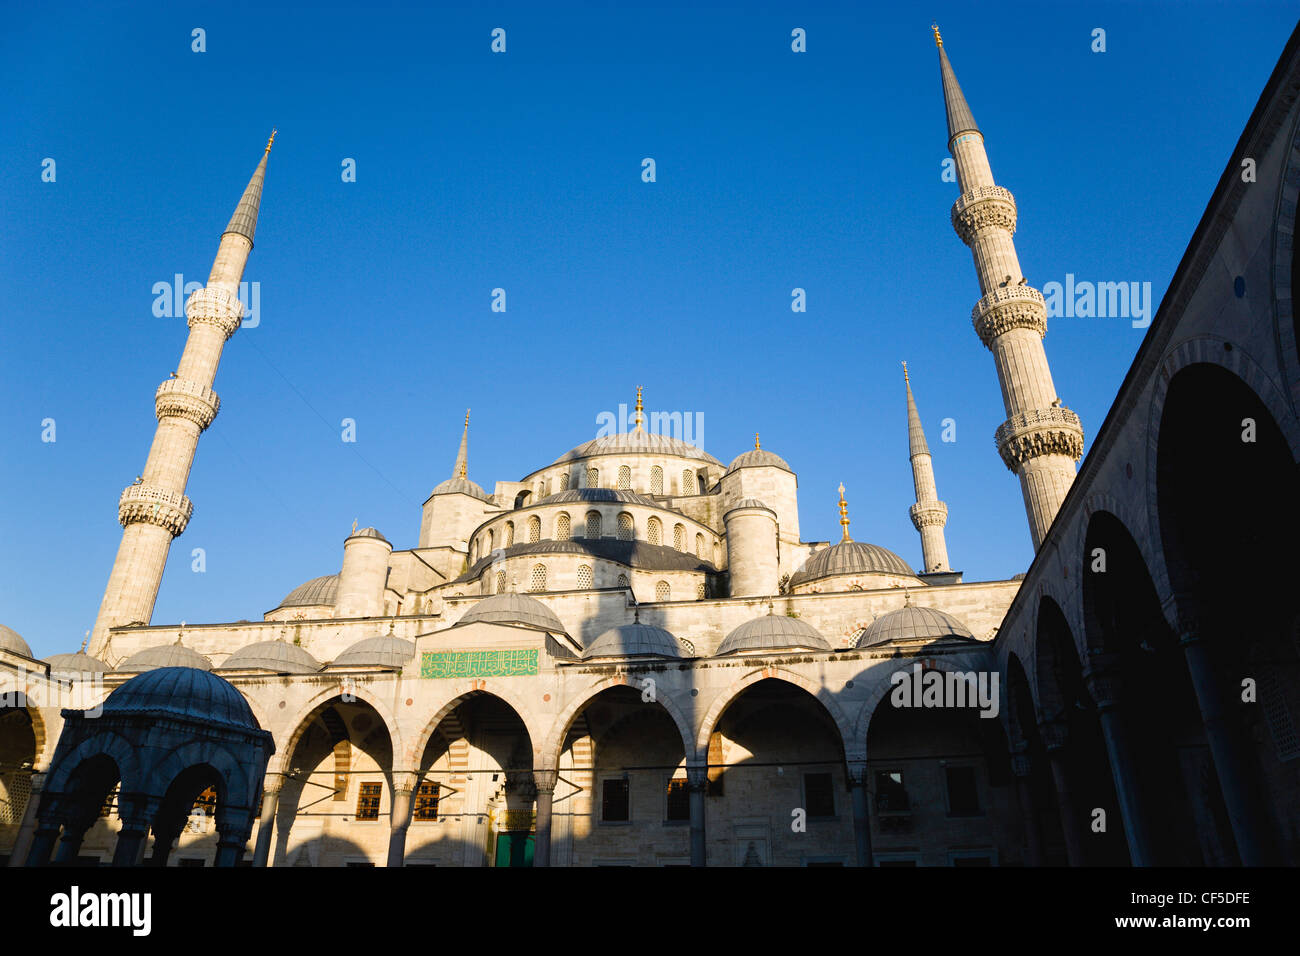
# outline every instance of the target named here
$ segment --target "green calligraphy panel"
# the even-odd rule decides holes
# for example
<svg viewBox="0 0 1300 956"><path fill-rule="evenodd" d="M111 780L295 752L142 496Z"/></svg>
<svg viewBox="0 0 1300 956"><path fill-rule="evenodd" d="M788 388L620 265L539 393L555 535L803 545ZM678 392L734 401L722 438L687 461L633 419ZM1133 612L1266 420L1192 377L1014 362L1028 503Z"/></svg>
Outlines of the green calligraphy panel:
<svg viewBox="0 0 1300 956"><path fill-rule="evenodd" d="M510 676L529 676L538 674L538 649L514 649L509 650L452 651L423 652L421 666L421 677L427 679L453 679Z"/></svg>

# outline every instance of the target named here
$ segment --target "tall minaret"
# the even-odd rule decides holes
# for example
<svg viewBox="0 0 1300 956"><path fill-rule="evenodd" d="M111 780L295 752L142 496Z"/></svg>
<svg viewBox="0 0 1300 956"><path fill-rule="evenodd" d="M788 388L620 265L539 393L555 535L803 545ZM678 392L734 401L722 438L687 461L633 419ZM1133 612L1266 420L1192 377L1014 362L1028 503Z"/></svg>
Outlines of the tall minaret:
<svg viewBox="0 0 1300 956"><path fill-rule="evenodd" d="M950 571L944 533L947 517L947 505L938 499L931 456L910 386L910 381L905 361L903 365L907 400L909 453L914 482L916 501L910 508L910 517L921 538L923 557L923 569L925 573Z"/></svg>
<svg viewBox="0 0 1300 956"><path fill-rule="evenodd" d="M961 193L950 212L953 228L972 252L982 295L972 312L974 329L993 354L1008 418L995 432L996 445L1006 466L1019 476L1035 549L1040 545L1075 477L1075 463L1082 455L1083 433L1078 416L1063 406L1055 391L1042 342L1046 332L1046 311L1042 294L1025 283L1012 238L1016 224L1016 204L1011 192L994 184L982 138L960 88L935 25L948 127L949 149L955 161Z"/></svg>
<svg viewBox="0 0 1300 956"><path fill-rule="evenodd" d="M243 308L237 293L253 242L267 162L275 135L274 131L222 238L206 287L193 293L186 306L189 334L177 371L156 389L155 406L158 424L143 474L120 495L118 515L124 532L95 625L90 646L92 655L101 653L110 627L150 621L172 539L183 533L192 513L192 503L184 493L199 437L215 418L221 404L212 387L224 344L242 323Z"/></svg>

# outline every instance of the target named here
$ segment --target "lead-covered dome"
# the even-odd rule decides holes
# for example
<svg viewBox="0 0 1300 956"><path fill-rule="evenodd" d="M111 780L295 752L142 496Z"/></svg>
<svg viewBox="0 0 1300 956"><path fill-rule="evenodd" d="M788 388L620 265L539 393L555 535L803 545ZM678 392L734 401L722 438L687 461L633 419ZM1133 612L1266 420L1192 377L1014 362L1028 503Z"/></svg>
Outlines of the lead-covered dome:
<svg viewBox="0 0 1300 956"><path fill-rule="evenodd" d="M742 468L751 467L775 467L793 473L788 463L781 457L765 449L755 448L741 454L734 459L727 468L726 474L730 474Z"/></svg>
<svg viewBox="0 0 1300 956"><path fill-rule="evenodd" d="M680 658L682 654L680 645L674 635L666 629L653 625L637 622L613 627L599 635L583 652L583 659L604 658L648 657Z"/></svg>
<svg viewBox="0 0 1300 956"><path fill-rule="evenodd" d="M77 652L52 655L44 659L52 674L82 674L105 673L112 669L105 663L81 650Z"/></svg>
<svg viewBox="0 0 1300 956"><path fill-rule="evenodd" d="M789 584L793 587L834 576L856 574L883 574L915 577L915 572L904 559L893 552L876 545L854 541L843 541L813 554L791 578Z"/></svg>
<svg viewBox="0 0 1300 956"><path fill-rule="evenodd" d="M4 625L0 625L0 649L7 650L28 658L33 658L31 648L18 632Z"/></svg>
<svg viewBox="0 0 1300 956"><path fill-rule="evenodd" d="M364 639L349 647L332 662L332 667L350 667L373 666L401 668L415 657L415 643L390 635Z"/></svg>
<svg viewBox="0 0 1300 956"><path fill-rule="evenodd" d="M490 497L482 487L468 478L454 477L443 481L434 487L430 496L454 494L464 494L486 502L490 501Z"/></svg>
<svg viewBox="0 0 1300 956"><path fill-rule="evenodd" d="M749 621L732 630L721 643L716 652L717 656L744 651L755 651L770 652L798 649L829 651L833 649L817 629L802 620L784 615L769 614Z"/></svg>
<svg viewBox="0 0 1300 956"><path fill-rule="evenodd" d="M296 645L280 639L250 644L230 655L218 670L260 670L278 674L305 674L318 672L321 666L307 651Z"/></svg>
<svg viewBox="0 0 1300 956"><path fill-rule="evenodd" d="M246 700L227 680L203 670L181 666L158 668L131 678L112 692L102 705L104 715L123 714L178 718L246 730L259 730L257 722Z"/></svg>
<svg viewBox="0 0 1300 956"><path fill-rule="evenodd" d="M339 578L339 574L332 574L311 579L291 591L278 606L282 607L307 606L331 606L335 604Z"/></svg>
<svg viewBox="0 0 1300 956"><path fill-rule="evenodd" d="M140 650L123 661L115 670L120 673L131 673L152 671L158 669L179 667L208 671L213 669L211 661L196 651L183 645L179 642L169 645L161 645Z"/></svg>
<svg viewBox="0 0 1300 956"><path fill-rule="evenodd" d="M647 431L639 427L631 431L615 433L599 437L579 445L555 460L554 464L603 455L624 454L651 454L703 460L721 467L721 462L698 447L676 438Z"/></svg>
<svg viewBox="0 0 1300 956"><path fill-rule="evenodd" d="M543 498L534 503L533 506L567 503L587 502L592 503L616 503L637 504L662 510L664 505L652 498L632 491L603 488L583 488L562 491Z"/></svg>
<svg viewBox="0 0 1300 956"><path fill-rule="evenodd" d="M504 592L481 599L459 619L458 624L466 624L478 622L500 624L518 624L558 633L566 633L565 627L552 610L539 600L513 592Z"/></svg>
<svg viewBox="0 0 1300 956"><path fill-rule="evenodd" d="M975 640L969 629L953 616L934 608L910 605L882 615L863 631L854 645L857 649L893 643L926 642L948 639Z"/></svg>

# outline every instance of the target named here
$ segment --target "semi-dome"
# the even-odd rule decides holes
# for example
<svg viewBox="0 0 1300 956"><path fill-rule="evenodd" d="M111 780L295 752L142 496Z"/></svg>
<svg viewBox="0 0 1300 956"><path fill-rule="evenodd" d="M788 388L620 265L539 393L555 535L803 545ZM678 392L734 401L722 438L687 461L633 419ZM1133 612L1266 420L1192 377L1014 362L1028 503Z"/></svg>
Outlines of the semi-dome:
<svg viewBox="0 0 1300 956"><path fill-rule="evenodd" d="M278 639L248 645L229 656L218 670L261 670L279 674L305 674L318 672L321 665L306 651L299 646Z"/></svg>
<svg viewBox="0 0 1300 956"><path fill-rule="evenodd" d="M500 624L519 624L557 633L567 633L564 625L549 607L537 599L513 592L504 592L481 599L459 619L459 625L478 622Z"/></svg>
<svg viewBox="0 0 1300 956"><path fill-rule="evenodd" d="M652 498L632 491L603 488L582 488L562 491L538 500L533 505L587 502L588 503L618 503L637 504L660 509L664 508L661 503Z"/></svg>
<svg viewBox="0 0 1300 956"><path fill-rule="evenodd" d="M33 658L32 650L25 640L15 630L0 624L0 649L12 652L28 658Z"/></svg>
<svg viewBox="0 0 1300 956"><path fill-rule="evenodd" d="M613 627L599 635L583 652L583 660L598 658L655 657L681 658L682 654L680 645L672 633L661 627L638 622Z"/></svg>
<svg viewBox="0 0 1300 956"><path fill-rule="evenodd" d="M727 468L726 474L730 474L742 468L751 467L775 467L793 473L788 463L781 457L765 449L755 448L741 454L734 459Z"/></svg>
<svg viewBox="0 0 1300 956"><path fill-rule="evenodd" d="M624 454L653 454L703 460L721 467L720 461L697 447L674 437L646 431L638 427L630 431L605 435L581 444L555 460L554 464L603 455Z"/></svg>
<svg viewBox="0 0 1300 956"><path fill-rule="evenodd" d="M915 578L915 572L904 559L893 552L876 545L854 541L842 541L812 555L792 577L789 583L791 587L833 576L866 573L902 575Z"/></svg>
<svg viewBox="0 0 1300 956"><path fill-rule="evenodd" d="M177 718L247 730L258 730L258 724L247 702L235 687L219 676L196 668L178 666L157 668L129 679L110 694L101 707L105 715L119 714Z"/></svg>
<svg viewBox="0 0 1300 956"><path fill-rule="evenodd" d="M348 667L373 666L401 668L415 657L415 643L390 635L364 639L349 647L333 661L331 666L337 667L344 666Z"/></svg>
<svg viewBox="0 0 1300 956"><path fill-rule="evenodd" d="M892 643L923 641L928 642L945 639L975 640L973 634L958 620L950 614L930 607L908 606L882 615L866 628L855 643L855 647L863 648Z"/></svg>
<svg viewBox="0 0 1300 956"><path fill-rule="evenodd" d="M335 603L339 578L339 574L332 574L311 579L290 592L278 606L282 607L331 605Z"/></svg>
<svg viewBox="0 0 1300 956"><path fill-rule="evenodd" d="M784 615L767 614L742 624L730 632L715 651L717 656L744 651L755 651L770 652L795 649L831 651L830 645L817 629L802 620Z"/></svg>
<svg viewBox="0 0 1300 956"><path fill-rule="evenodd" d="M70 674L104 673L112 670L106 663L84 652L84 649L77 652L51 655L43 660L49 666L51 673Z"/></svg>
<svg viewBox="0 0 1300 956"><path fill-rule="evenodd" d="M434 487L431 495L465 494L483 501L489 501L490 497L480 485L467 478L454 477L443 481Z"/></svg>
<svg viewBox="0 0 1300 956"><path fill-rule="evenodd" d="M211 661L196 651L178 643L152 647L141 650L130 656L116 668L116 672L131 673L151 671L164 668L188 668L209 671L213 669Z"/></svg>

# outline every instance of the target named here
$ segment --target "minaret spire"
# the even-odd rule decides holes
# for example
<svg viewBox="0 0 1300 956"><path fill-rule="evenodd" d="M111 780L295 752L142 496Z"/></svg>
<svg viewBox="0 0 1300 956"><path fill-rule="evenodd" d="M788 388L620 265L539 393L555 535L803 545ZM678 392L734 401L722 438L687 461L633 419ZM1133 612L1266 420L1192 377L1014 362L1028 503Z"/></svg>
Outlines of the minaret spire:
<svg viewBox="0 0 1300 956"><path fill-rule="evenodd" d="M848 542L852 540L849 533L850 520L848 516L848 507L844 495L845 489L843 483L841 482L838 489L839 493L839 507L840 517L839 522L842 527L842 539L841 543Z"/></svg>
<svg viewBox="0 0 1300 956"><path fill-rule="evenodd" d="M925 437L911 388L905 361L903 367L907 402L909 453L914 482L916 500L909 510L911 520L921 537L924 572L950 572L944 532L947 516L947 505L938 499L931 456Z"/></svg>
<svg viewBox="0 0 1300 956"><path fill-rule="evenodd" d="M634 431L641 431L643 420L643 403L642 396L643 386L639 385L636 388L636 402L634 414Z"/></svg>
<svg viewBox="0 0 1300 956"><path fill-rule="evenodd" d="M1020 478L1034 548L1038 549L1072 483L1083 446L1083 429L1076 413L1062 406L1054 386L1042 342L1046 332L1046 310L1042 294L1023 277L1013 240L1018 210L1012 193L994 183L981 132L975 124L936 30L949 138L961 193L951 211L951 223L961 239L971 249L982 296L971 312L975 331L993 355L1008 418L997 430L995 440L1005 465Z"/></svg>
<svg viewBox="0 0 1300 956"><path fill-rule="evenodd" d="M460 444L454 471L454 478L467 479L468 434L470 415L470 409L467 408L464 425L464 430Z"/></svg>
<svg viewBox="0 0 1300 956"><path fill-rule="evenodd" d="M224 344L241 325L244 309L237 293L253 242L271 142L267 146L222 236L206 287L195 291L186 305L189 334L177 370L155 390L155 408L158 424L143 474L119 496L118 515L124 531L89 645L93 656L102 655L110 627L150 621L171 541L185 530L194 508L184 493L200 434L212 423L221 404L212 387Z"/></svg>

